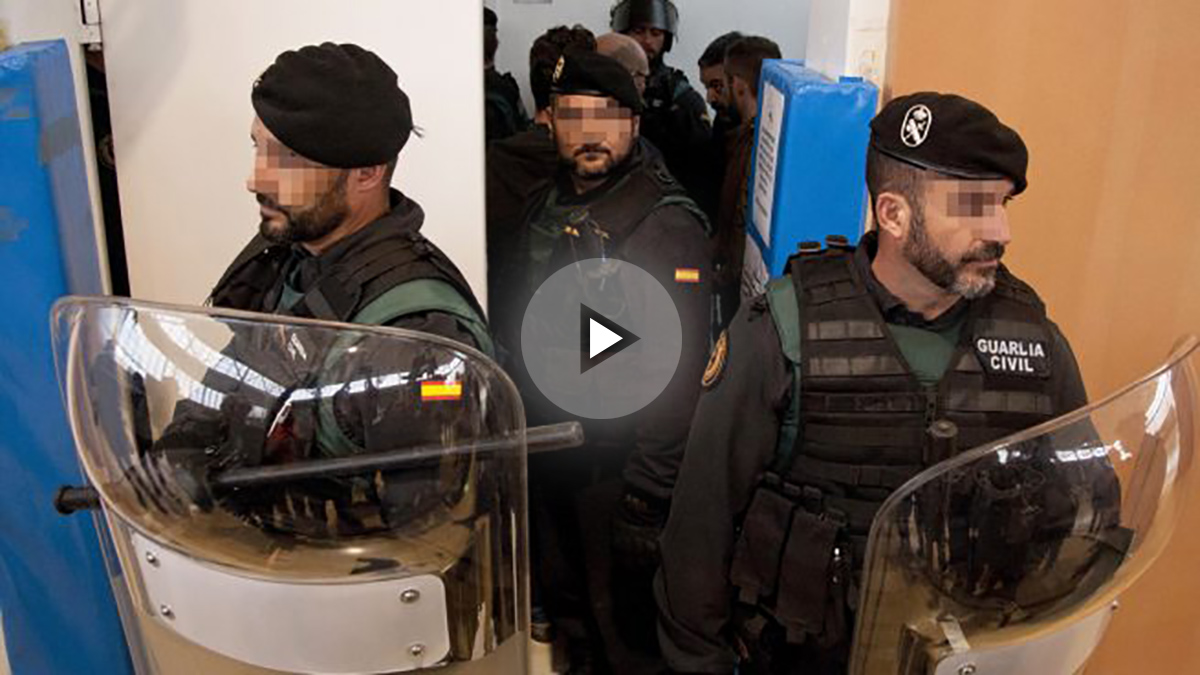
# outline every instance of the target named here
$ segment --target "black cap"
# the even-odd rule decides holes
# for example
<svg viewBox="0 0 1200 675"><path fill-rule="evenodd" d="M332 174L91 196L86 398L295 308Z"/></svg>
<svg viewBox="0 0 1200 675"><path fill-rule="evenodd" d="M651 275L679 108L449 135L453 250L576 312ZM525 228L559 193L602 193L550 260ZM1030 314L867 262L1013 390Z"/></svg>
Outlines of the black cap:
<svg viewBox="0 0 1200 675"><path fill-rule="evenodd" d="M630 72L615 59L593 52L575 52L562 56L555 70L552 85L552 93L559 94L612 97L623 107L627 108L637 115L643 113L644 105Z"/></svg>
<svg viewBox="0 0 1200 675"><path fill-rule="evenodd" d="M483 9L483 21L485 28L492 28L494 29L498 27L498 17L495 11L489 8L485 7Z"/></svg>
<svg viewBox="0 0 1200 675"><path fill-rule="evenodd" d="M281 54L256 82L252 91L252 104L261 121L284 145L308 159L333 167L352 168L385 164L395 158L407 141L413 128L409 99L398 85L396 73L377 55L354 44L327 44L308 46Z"/></svg>
<svg viewBox="0 0 1200 675"><path fill-rule="evenodd" d="M1014 181L1014 195L1023 192L1027 186L1028 150L1018 133L1002 123L990 110L975 102L957 95L932 92L921 92L892 99L871 122L871 147L897 160L954 177L976 180L1006 178Z"/></svg>

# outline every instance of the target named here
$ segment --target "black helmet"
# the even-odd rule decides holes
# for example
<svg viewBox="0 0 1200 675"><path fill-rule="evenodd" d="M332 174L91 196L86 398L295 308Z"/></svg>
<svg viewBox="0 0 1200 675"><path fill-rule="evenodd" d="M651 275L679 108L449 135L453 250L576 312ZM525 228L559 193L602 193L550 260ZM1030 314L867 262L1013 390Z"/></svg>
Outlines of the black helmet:
<svg viewBox="0 0 1200 675"><path fill-rule="evenodd" d="M678 10L671 0L619 0L610 10L610 26L615 32L626 33L635 26L643 24L662 30L667 33L663 51L669 53L678 29L679 15Z"/></svg>

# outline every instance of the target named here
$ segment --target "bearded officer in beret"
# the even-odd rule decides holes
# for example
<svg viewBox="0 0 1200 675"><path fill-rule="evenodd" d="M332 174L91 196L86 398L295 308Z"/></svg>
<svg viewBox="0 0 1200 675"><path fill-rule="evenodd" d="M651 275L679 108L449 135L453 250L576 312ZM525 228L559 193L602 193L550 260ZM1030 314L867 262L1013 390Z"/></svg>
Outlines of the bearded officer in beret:
<svg viewBox="0 0 1200 675"><path fill-rule="evenodd" d="M661 673L655 636L652 578L657 565L657 537L665 520L708 348L711 307L711 269L706 217L671 175L660 156L641 141L639 133L643 103L630 72L614 59L591 52L570 52L560 60L553 79L552 128L561 164L554 181L534 196L517 255L526 302L546 279L564 267L589 259L614 259L634 264L656 278L674 302L680 318L683 343L678 365L665 391L649 406L624 418L584 421L587 446L580 451L530 459L530 477L536 602L546 610L557 631L568 640L573 672ZM545 400L517 365L515 370L532 424L564 420L564 413ZM520 345L520 316L504 317L510 349Z"/></svg>
<svg viewBox="0 0 1200 675"><path fill-rule="evenodd" d="M927 92L894 99L872 121L866 173L877 228L854 245L834 237L821 244L805 244L765 295L743 305L711 355L661 547L662 566L654 586L660 610L660 641L671 669L683 673L844 673L867 538L873 516L888 495L917 473L951 455L1044 422L1085 405L1086 395L1074 354L1034 290L1001 263L1011 237L1006 206L1026 189L1027 150L1019 135L981 105L959 96Z"/></svg>
<svg viewBox="0 0 1200 675"><path fill-rule="evenodd" d="M466 280L450 260L420 232L425 217L420 205L389 186L400 154L414 127L408 98L398 85L396 73L377 55L356 45L325 43L282 53L257 81L250 95L256 115L250 129L256 157L246 186L260 204L260 230L222 276L209 299L214 306L319 319L405 328L443 336L490 353L492 345L482 312Z"/></svg>

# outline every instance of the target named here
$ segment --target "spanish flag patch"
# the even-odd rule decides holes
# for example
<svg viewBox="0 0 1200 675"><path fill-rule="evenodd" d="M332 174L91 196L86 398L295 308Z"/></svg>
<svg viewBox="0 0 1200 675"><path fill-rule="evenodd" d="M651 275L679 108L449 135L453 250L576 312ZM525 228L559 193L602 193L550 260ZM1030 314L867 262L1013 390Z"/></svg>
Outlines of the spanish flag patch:
<svg viewBox="0 0 1200 675"><path fill-rule="evenodd" d="M693 268L676 268L675 273L675 281L678 283L700 283L700 273L699 269Z"/></svg>
<svg viewBox="0 0 1200 675"><path fill-rule="evenodd" d="M438 381L423 381L421 384L421 401L437 401L460 400L462 396L463 386L461 382Z"/></svg>

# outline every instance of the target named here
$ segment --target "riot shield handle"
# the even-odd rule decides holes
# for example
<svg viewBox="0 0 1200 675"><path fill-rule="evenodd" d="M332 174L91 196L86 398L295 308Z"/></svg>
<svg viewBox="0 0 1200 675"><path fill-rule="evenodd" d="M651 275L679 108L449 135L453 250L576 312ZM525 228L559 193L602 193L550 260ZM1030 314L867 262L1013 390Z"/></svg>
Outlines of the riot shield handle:
<svg viewBox="0 0 1200 675"><path fill-rule="evenodd" d="M97 510L100 505L99 495L95 488L88 486L79 487L71 486L62 486L55 492L53 503L57 512L62 515L69 515L81 510Z"/></svg>
<svg viewBox="0 0 1200 675"><path fill-rule="evenodd" d="M493 454L518 447L521 439L509 435L453 446L424 446L389 452L276 466L232 469L213 476L211 482L213 490L227 490L235 488L248 488L315 478L324 478L398 469L422 462L431 462L459 454ZM527 428L525 435L526 450L532 454L578 447L585 441L581 422L571 422ZM97 510L100 506L100 497L93 486L63 486L56 492L53 502L56 510L63 515L70 515L81 510Z"/></svg>

